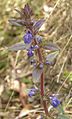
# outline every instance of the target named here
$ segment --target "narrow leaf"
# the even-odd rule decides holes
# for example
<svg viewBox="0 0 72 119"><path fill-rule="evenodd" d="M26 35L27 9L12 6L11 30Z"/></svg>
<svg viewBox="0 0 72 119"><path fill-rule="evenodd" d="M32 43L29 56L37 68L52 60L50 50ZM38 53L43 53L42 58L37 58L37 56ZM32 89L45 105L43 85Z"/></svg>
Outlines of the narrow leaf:
<svg viewBox="0 0 72 119"><path fill-rule="evenodd" d="M54 51L56 52L53 52L47 55L46 60L49 64L52 64L54 60L57 56L59 53L59 51Z"/></svg>
<svg viewBox="0 0 72 119"><path fill-rule="evenodd" d="M19 13L21 16L22 14L22 12L17 9L14 10Z"/></svg>
<svg viewBox="0 0 72 119"><path fill-rule="evenodd" d="M64 114L64 110L62 105L59 105L57 108L59 112L59 113Z"/></svg>
<svg viewBox="0 0 72 119"><path fill-rule="evenodd" d="M38 31L45 21L43 18L39 20L33 25L35 26L33 26L36 32Z"/></svg>
<svg viewBox="0 0 72 119"><path fill-rule="evenodd" d="M58 47L58 45L51 43L50 43L45 46L44 47L44 48L52 51L57 51L61 49Z"/></svg>
<svg viewBox="0 0 72 119"><path fill-rule="evenodd" d="M31 44L25 44L21 42L17 43L7 48L11 51L15 51L27 49L29 48Z"/></svg>
<svg viewBox="0 0 72 119"><path fill-rule="evenodd" d="M9 22L13 25L18 26L22 26L21 22L15 19L10 19Z"/></svg>
<svg viewBox="0 0 72 119"><path fill-rule="evenodd" d="M43 71L42 69L36 68L33 70L32 76L33 78L33 82L35 83L39 82L39 80Z"/></svg>
<svg viewBox="0 0 72 119"><path fill-rule="evenodd" d="M69 119L69 117L67 115L63 114L59 114L58 119Z"/></svg>
<svg viewBox="0 0 72 119"><path fill-rule="evenodd" d="M58 112L59 112L58 119L69 119L69 118L64 112L63 106L61 105L60 104L57 108Z"/></svg>
<svg viewBox="0 0 72 119"><path fill-rule="evenodd" d="M24 13L28 15L28 16L33 15L33 14L32 10L28 4L26 4L24 8Z"/></svg>

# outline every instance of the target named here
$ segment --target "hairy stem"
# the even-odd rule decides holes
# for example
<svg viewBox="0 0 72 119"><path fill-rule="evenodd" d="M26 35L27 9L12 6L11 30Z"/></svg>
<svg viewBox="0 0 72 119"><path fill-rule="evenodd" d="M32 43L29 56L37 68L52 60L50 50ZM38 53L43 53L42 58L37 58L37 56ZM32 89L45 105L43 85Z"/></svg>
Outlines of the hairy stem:
<svg viewBox="0 0 72 119"><path fill-rule="evenodd" d="M44 74L42 72L41 77L41 96L44 96Z"/></svg>
<svg viewBox="0 0 72 119"><path fill-rule="evenodd" d="M48 110L46 101L43 99L44 95L44 73L42 71L40 82L41 80L41 84L40 88L42 100L43 105L45 112L45 113L48 117ZM37 50L40 63L42 63L42 57L41 52L39 47ZM37 44L36 40L34 40L36 45L37 45Z"/></svg>

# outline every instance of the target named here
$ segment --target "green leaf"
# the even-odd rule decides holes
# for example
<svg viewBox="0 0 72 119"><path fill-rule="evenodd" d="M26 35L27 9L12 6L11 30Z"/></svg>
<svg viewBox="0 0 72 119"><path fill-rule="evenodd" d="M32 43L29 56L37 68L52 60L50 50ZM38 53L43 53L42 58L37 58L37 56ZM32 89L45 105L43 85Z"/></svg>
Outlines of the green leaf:
<svg viewBox="0 0 72 119"><path fill-rule="evenodd" d="M57 108L59 112L59 113L64 114L64 111L62 105L59 105Z"/></svg>
<svg viewBox="0 0 72 119"><path fill-rule="evenodd" d="M4 69L7 65L7 61L5 60L6 61L2 60L4 61L0 61L0 71L3 67Z"/></svg>
<svg viewBox="0 0 72 119"><path fill-rule="evenodd" d="M31 80L27 78L23 77L21 80L22 83L28 84L32 84L32 80Z"/></svg>
<svg viewBox="0 0 72 119"><path fill-rule="evenodd" d="M59 105L57 108L59 112L58 119L69 119L67 115L63 113L65 112L64 111L62 105Z"/></svg>
<svg viewBox="0 0 72 119"><path fill-rule="evenodd" d="M65 71L64 73L64 77L67 78L68 76L69 81L71 81L72 83L72 72Z"/></svg>
<svg viewBox="0 0 72 119"><path fill-rule="evenodd" d="M63 114L61 115L60 116L59 114L58 119L69 119L69 117L67 115Z"/></svg>

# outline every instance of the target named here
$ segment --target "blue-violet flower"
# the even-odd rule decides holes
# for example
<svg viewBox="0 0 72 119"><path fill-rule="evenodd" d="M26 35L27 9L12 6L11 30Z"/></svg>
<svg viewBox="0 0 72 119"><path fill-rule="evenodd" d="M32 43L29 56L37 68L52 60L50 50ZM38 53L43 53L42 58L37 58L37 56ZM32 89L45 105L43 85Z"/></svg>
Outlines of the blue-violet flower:
<svg viewBox="0 0 72 119"><path fill-rule="evenodd" d="M31 88L31 89L28 94L29 97L32 97L34 94L35 96L36 90L35 88Z"/></svg>
<svg viewBox="0 0 72 119"><path fill-rule="evenodd" d="M32 50L28 50L28 54L27 52L28 57L32 57L34 53L33 52Z"/></svg>
<svg viewBox="0 0 72 119"><path fill-rule="evenodd" d="M24 43L26 44L30 44L33 38L32 34L29 30L23 37Z"/></svg>
<svg viewBox="0 0 72 119"><path fill-rule="evenodd" d="M60 104L60 102L57 97L53 96L50 97L51 101L51 105L55 108L59 106Z"/></svg>

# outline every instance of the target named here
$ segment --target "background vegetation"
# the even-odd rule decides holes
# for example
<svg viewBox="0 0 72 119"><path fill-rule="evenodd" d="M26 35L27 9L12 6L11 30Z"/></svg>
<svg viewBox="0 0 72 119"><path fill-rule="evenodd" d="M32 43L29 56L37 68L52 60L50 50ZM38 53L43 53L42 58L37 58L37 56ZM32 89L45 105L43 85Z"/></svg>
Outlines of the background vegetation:
<svg viewBox="0 0 72 119"><path fill-rule="evenodd" d="M13 10L16 8L20 9L28 2L34 11L35 15L35 17L39 19L43 17L46 18L46 22L41 29L42 31L43 29L45 33L43 34L44 38L43 40L50 42L53 42L59 45L60 49L60 53L57 59L56 63L53 67L49 67L47 68L45 73L46 79L46 88L48 88L54 93L60 93L60 97L63 103L62 102L66 115L67 113L70 118L72 118L72 70L72 1L70 0L22 0L0 0L0 115L1 119L13 119L18 115L22 108L20 103L19 96L19 83L17 79L18 77L23 83L23 95L26 96L26 94L25 90L27 87L31 87L32 83L32 79L31 75L32 71L32 66L29 66L28 62L27 61L26 53L25 51L11 52L7 50L7 47L16 43L23 40L22 39L24 33L24 29L20 27L16 27L11 25L8 21L11 17L15 17L19 15ZM31 107L28 103L27 108L28 109L32 109L32 106L39 105L39 97L34 97L31 101L32 103ZM29 119L35 118L34 119L39 115L33 115L29 114L30 118L28 116L25 118ZM52 111L51 114L54 119L55 114L56 115L55 111Z"/></svg>

